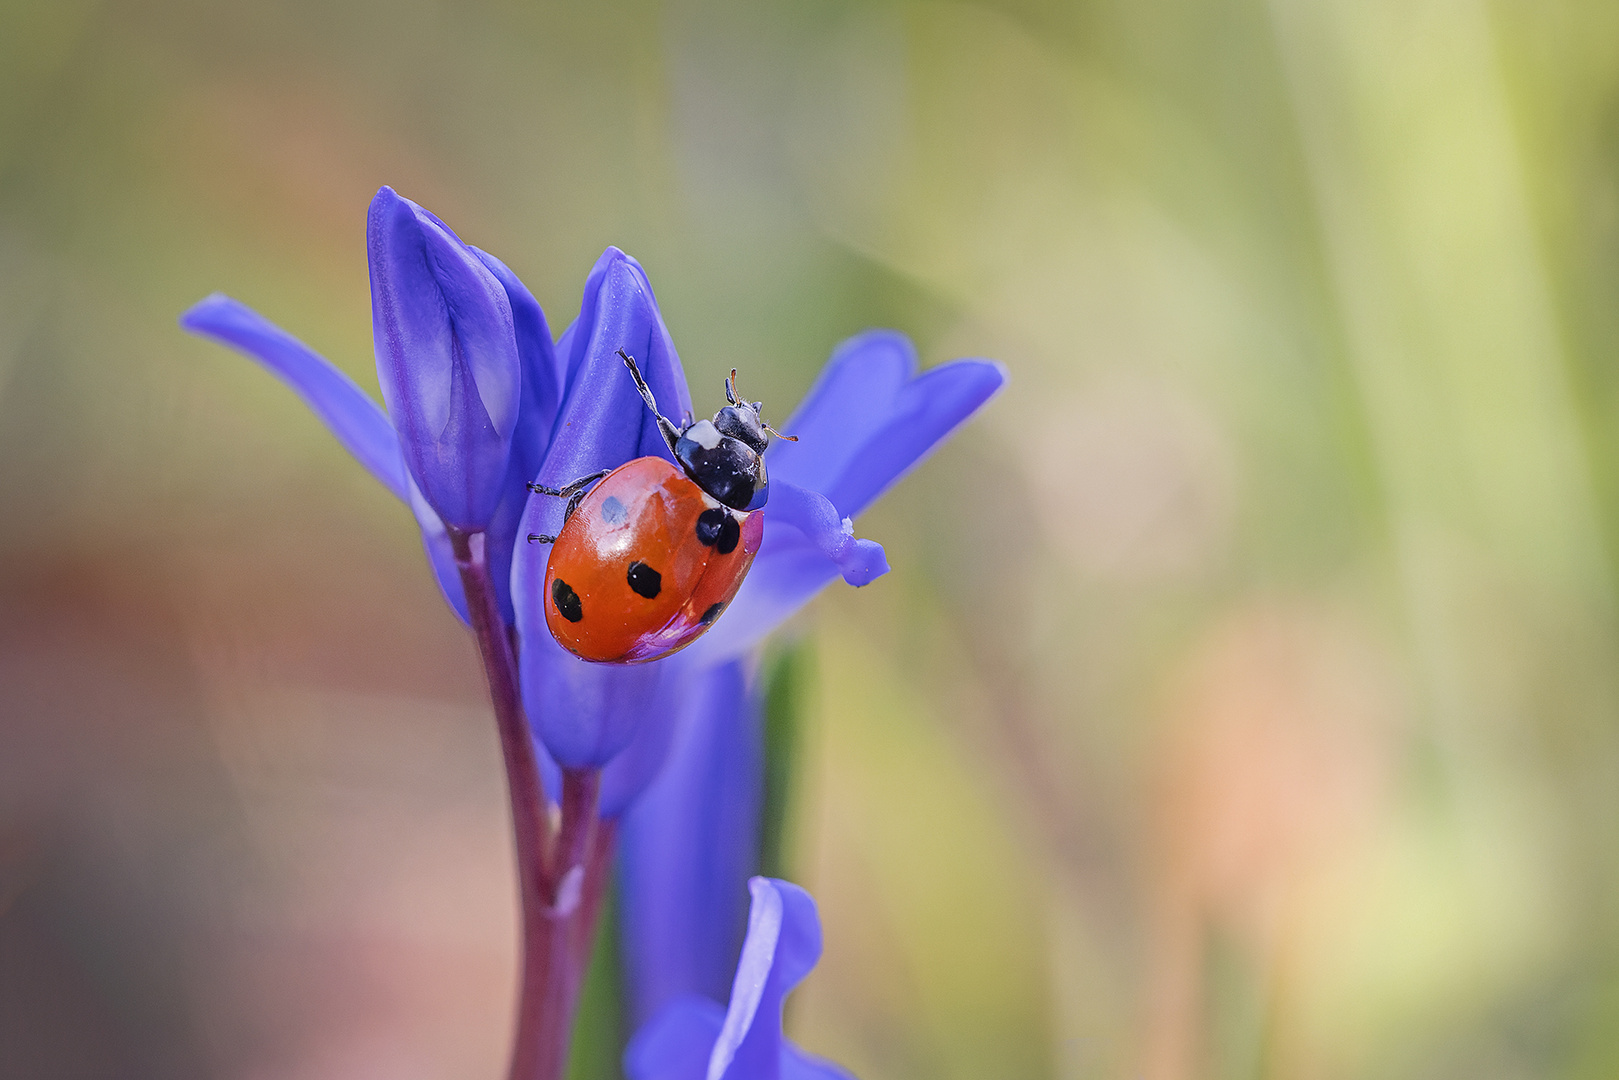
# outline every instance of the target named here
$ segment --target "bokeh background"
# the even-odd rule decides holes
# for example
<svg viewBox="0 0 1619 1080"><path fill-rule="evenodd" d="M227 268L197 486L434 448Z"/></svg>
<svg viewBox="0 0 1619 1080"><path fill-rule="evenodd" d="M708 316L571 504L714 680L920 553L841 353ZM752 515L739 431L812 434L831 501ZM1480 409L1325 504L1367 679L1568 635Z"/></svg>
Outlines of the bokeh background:
<svg viewBox="0 0 1619 1080"><path fill-rule="evenodd" d="M177 331L177 314L216 288L249 302L374 388L363 237L366 200L387 182L521 273L560 329L602 247L619 244L646 264L700 401L716 402L726 368L783 416L841 338L872 325L906 330L929 365L966 354L1004 360L1014 383L984 416L859 523L887 547L896 572L866 590L831 589L786 635L797 713L782 861L822 904L827 954L789 1012L797 1040L871 1080L1619 1077L1619 8L1609 0L1078 0L1074 2L210 3L199 0L0 0L0 1076L342 1080L501 1076L511 1007L515 910L497 745L472 644L438 599L411 522L280 385L240 358Z"/></svg>

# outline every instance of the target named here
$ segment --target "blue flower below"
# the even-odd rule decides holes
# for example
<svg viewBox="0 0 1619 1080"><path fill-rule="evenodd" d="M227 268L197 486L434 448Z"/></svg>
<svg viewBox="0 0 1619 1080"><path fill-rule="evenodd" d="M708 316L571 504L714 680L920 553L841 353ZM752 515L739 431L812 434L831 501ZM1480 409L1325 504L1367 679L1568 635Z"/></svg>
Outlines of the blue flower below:
<svg viewBox="0 0 1619 1080"><path fill-rule="evenodd" d="M851 1074L837 1066L804 1053L787 1039L781 1026L784 999L813 968L821 955L821 930L814 900L802 888L784 881L755 876L748 884L752 897L747 934L726 1009L704 996L683 997L671 1003L636 1034L625 1051L624 1066L629 1080L852 1080Z"/></svg>

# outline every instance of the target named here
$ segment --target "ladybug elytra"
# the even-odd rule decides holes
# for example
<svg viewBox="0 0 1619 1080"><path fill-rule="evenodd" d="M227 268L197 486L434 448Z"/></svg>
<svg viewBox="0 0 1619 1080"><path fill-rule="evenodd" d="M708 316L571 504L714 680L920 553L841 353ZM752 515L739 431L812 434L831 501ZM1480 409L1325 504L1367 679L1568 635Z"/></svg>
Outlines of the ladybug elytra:
<svg viewBox="0 0 1619 1080"><path fill-rule="evenodd" d="M532 534L527 540L553 545L544 579L546 623L557 642L576 656L592 662L635 663L658 659L686 646L708 629L736 594L761 544L768 485L763 454L771 434L787 440L761 419L761 402L747 403L735 396L735 369L726 381L727 405L713 417L677 427L660 413L654 397L631 356L618 351L678 465L651 455L580 478L558 488L529 483L532 492L567 499L562 530L555 536Z"/></svg>

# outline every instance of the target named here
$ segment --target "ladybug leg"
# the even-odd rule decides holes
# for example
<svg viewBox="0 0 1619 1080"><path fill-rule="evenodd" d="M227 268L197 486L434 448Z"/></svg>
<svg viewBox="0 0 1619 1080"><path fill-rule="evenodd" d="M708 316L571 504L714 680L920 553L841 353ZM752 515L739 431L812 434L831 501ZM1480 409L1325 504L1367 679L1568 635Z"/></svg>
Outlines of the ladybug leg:
<svg viewBox="0 0 1619 1080"><path fill-rule="evenodd" d="M568 497L582 494L584 488L590 484L607 476L613 470L609 469L603 469L576 479L558 488L551 488L535 482L527 484L528 490L539 494L556 497Z"/></svg>
<svg viewBox="0 0 1619 1080"><path fill-rule="evenodd" d="M564 524L569 519L587 493L585 489L591 484L603 478L614 470L604 469L576 479L558 488L553 488L532 481L526 485L531 492L554 497L564 497L568 498L564 513ZM555 537L542 534L529 534L528 542L554 543Z"/></svg>
<svg viewBox="0 0 1619 1080"><path fill-rule="evenodd" d="M564 525L569 520L587 493L581 489L573 493L566 505L564 512Z"/></svg>
<svg viewBox="0 0 1619 1080"><path fill-rule="evenodd" d="M673 455L679 438L679 432L670 421L659 412L655 398L640 372L633 358L621 348L616 353L625 363L643 400L656 418L659 430Z"/></svg>

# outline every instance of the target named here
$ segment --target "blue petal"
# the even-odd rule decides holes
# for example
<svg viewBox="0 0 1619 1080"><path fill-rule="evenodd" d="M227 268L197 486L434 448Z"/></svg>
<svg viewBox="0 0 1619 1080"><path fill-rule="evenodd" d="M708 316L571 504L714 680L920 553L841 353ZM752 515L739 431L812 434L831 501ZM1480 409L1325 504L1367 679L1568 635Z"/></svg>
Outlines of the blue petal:
<svg viewBox="0 0 1619 1080"><path fill-rule="evenodd" d="M780 1074L783 1051L789 1046L782 1032L782 1008L785 997L813 968L821 954L821 930L814 900L802 888L781 880L755 877L748 882L752 898L747 933L722 1029L709 1059L708 1080L773 1080Z"/></svg>
<svg viewBox="0 0 1619 1080"><path fill-rule="evenodd" d="M667 758L679 717L687 710L674 704L684 701L683 691L677 680L691 674L690 665L681 665L680 674L665 670L663 687L657 695L659 705L643 715L636 733L627 747L603 766L597 816L604 819L619 819L660 772ZM544 789L552 800L561 790L561 770L543 742L535 735L534 742ZM674 660L662 662L674 666Z"/></svg>
<svg viewBox="0 0 1619 1080"><path fill-rule="evenodd" d="M660 712L674 707L675 701L664 685L667 672L666 661L633 665L590 664L574 657L558 645L543 622L543 612L538 612L540 621L523 626L524 609L539 607L516 595L520 630L520 671L522 695L531 726L558 765L572 768L603 767L625 748L645 724L655 722ZM521 550L516 562L523 563Z"/></svg>
<svg viewBox="0 0 1619 1080"><path fill-rule="evenodd" d="M782 1006L786 996L816 964L821 951L821 931L814 901L803 889L784 881L755 877L748 883L752 898L746 938L722 1021L717 1004L697 994L673 999L633 1037L623 1059L628 1080L853 1080L845 1070L802 1052L785 1038L782 1029Z"/></svg>
<svg viewBox="0 0 1619 1080"><path fill-rule="evenodd" d="M383 396L400 437L405 462L430 505L446 524L472 532L489 525L504 486L511 446L520 411L521 369L511 307L505 289L478 257L435 217L384 187L372 201L367 230L376 354Z"/></svg>
<svg viewBox="0 0 1619 1080"><path fill-rule="evenodd" d="M614 247L601 256L587 281L579 317L567 340L565 396L551 448L537 480L553 487L598 470L615 467L639 456L656 455L672 460L652 415L643 403L617 351L621 348L635 359L665 416L677 419L691 407L684 373L644 272L635 261ZM555 499L543 503L560 526L562 508Z"/></svg>
<svg viewBox="0 0 1619 1080"><path fill-rule="evenodd" d="M487 558L505 622L511 626L516 619L511 595L511 564L528 496L526 485L538 472L550 444L561 397L561 369L542 308L516 275L497 258L476 248L470 248L506 291L511 308L522 372L520 408L507 471L499 501L487 531Z"/></svg>
<svg viewBox="0 0 1619 1080"><path fill-rule="evenodd" d="M772 481L785 480L829 497L842 516L857 517L876 498L929 453L1006 383L1005 368L987 361L961 360L938 366L918 376L914 349L903 335L890 331L869 331L840 345L808 396L783 429L799 437L798 443L775 442L768 452Z"/></svg>
<svg viewBox="0 0 1619 1080"><path fill-rule="evenodd" d="M180 325L190 332L212 338L257 361L288 385L368 471L399 499L408 502L407 479L396 434L384 411L352 379L298 340L235 299L217 293L197 303L181 317Z"/></svg>
<svg viewBox="0 0 1619 1080"><path fill-rule="evenodd" d="M585 362L605 348L609 355L621 347L637 360L665 415L678 422L691 405L687 384L647 275L639 263L616 247L608 247L593 267L585 283L579 319L566 330L558 347L566 387L571 391ZM639 319L648 318L653 330L643 345ZM614 343L615 336L626 339Z"/></svg>
<svg viewBox="0 0 1619 1080"><path fill-rule="evenodd" d="M657 1014L666 1004L688 993L724 1000L744 931L745 882L757 864L763 766L759 703L747 688L741 664L733 662L692 677L681 700L672 748L660 774L620 819L620 870L624 962L630 991L628 1008L636 1024Z"/></svg>
<svg viewBox="0 0 1619 1080"><path fill-rule="evenodd" d="M463 622L468 622L465 598L446 530L434 511L427 505L402 463L398 439L383 410L346 375L282 330L237 301L217 293L194 306L181 318L181 325L189 331L218 340L261 362L294 390L352 454L387 488L410 507L420 526L425 552L445 599Z"/></svg>
<svg viewBox="0 0 1619 1080"><path fill-rule="evenodd" d="M683 372L645 276L635 261L612 247L599 260L588 281L578 321L566 335L568 382L546 459L534 479L554 487L599 470L614 468L638 456L670 454L617 351L621 348L635 357L667 416L690 407ZM569 655L554 643L545 622L544 574L551 547L518 542L513 558L511 586L520 643L520 663L525 704L535 731L559 763L566 767L602 766L627 747L642 726L670 703L659 699L663 662L626 667L588 664ZM531 495L515 537L560 532L565 502L551 496Z"/></svg>
<svg viewBox="0 0 1619 1080"><path fill-rule="evenodd" d="M690 711L690 695L699 691L692 684L701 677L701 673L679 655L654 662L663 669L662 705L645 714L629 744L603 767L599 814L605 818L617 818L631 806L664 767L678 725L684 715Z"/></svg>
<svg viewBox="0 0 1619 1080"><path fill-rule="evenodd" d="M573 344L579 321L576 317L567 327L557 340L554 349L559 369L560 385L564 391L571 383L570 358L574 355ZM588 280L586 294L590 295Z"/></svg>
<svg viewBox="0 0 1619 1080"><path fill-rule="evenodd" d="M704 1080L712 1050L724 1020L724 1009L714 1001L704 997L688 997L672 1003L651 1023L641 1028L628 1044L623 1057L624 1071L629 1080Z"/></svg>
<svg viewBox="0 0 1619 1080"><path fill-rule="evenodd" d="M495 277L506 293L510 306L522 373L520 408L513 444L513 456L521 461L520 472L525 483L536 474L549 445L561 399L562 371L543 310L521 280L498 258L474 247L471 251Z"/></svg>
<svg viewBox="0 0 1619 1080"><path fill-rule="evenodd" d="M448 534L442 522L428 505L408 473L406 477L409 488L407 502L418 522L425 552L437 583L446 602L464 624L470 625L469 613L459 570ZM494 538L488 538L485 543L491 543Z"/></svg>
<svg viewBox="0 0 1619 1080"><path fill-rule="evenodd" d="M795 527L834 565L851 586L864 586L889 571L883 548L873 541L854 538L851 519L840 516L831 501L817 492L780 479L772 483L767 526L777 524Z"/></svg>

